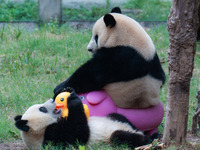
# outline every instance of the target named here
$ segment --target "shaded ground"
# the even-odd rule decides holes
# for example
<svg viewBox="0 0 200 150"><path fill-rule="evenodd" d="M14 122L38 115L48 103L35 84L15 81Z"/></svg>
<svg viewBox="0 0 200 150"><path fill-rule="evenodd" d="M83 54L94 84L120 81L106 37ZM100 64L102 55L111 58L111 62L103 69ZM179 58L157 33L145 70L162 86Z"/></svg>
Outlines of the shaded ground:
<svg viewBox="0 0 200 150"><path fill-rule="evenodd" d="M189 143L194 147L195 147L199 150L200 148L200 132L195 136L190 133L192 132L188 132L187 134L187 138L186 138Z"/></svg>

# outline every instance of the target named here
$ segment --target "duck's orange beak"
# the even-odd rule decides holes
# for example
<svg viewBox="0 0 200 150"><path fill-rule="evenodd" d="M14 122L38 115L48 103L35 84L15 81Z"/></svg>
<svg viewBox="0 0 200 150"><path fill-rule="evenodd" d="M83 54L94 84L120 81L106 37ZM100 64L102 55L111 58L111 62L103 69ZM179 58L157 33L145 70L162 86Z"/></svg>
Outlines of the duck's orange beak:
<svg viewBox="0 0 200 150"><path fill-rule="evenodd" d="M56 103L56 109L58 109L64 107L64 104L58 103Z"/></svg>

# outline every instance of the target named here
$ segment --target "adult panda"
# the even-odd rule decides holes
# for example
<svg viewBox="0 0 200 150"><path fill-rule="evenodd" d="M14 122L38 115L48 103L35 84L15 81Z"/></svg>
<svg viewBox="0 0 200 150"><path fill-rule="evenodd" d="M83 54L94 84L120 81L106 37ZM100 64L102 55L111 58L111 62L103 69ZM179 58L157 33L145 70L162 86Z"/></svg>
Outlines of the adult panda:
<svg viewBox="0 0 200 150"><path fill-rule="evenodd" d="M67 105L69 110L69 114L67 118L60 118L62 113L61 109L56 110L56 103L52 98L43 104L37 104L30 107L23 115L19 115L15 117L15 124L17 128L21 130L22 139L26 146L31 149L39 149L43 144L43 146L51 142L53 145L65 147L66 146L79 144L82 145L96 143L100 143L104 142L107 143L122 144L126 144L131 147L141 146L147 144L153 140L156 136L156 133L152 136L144 135L143 132L139 131L123 116L119 114L111 114L106 117L91 117L87 120L84 112L82 103L80 99L73 91L67 99Z"/></svg>
<svg viewBox="0 0 200 150"><path fill-rule="evenodd" d="M161 86L165 83L165 75L161 65L152 40L138 22L122 14L120 8L116 7L110 13L105 15L98 20L96 22L93 28L92 38L87 47L90 52L94 53L93 57L75 71L67 80L60 84L54 89L55 97L63 88L70 87L74 88L77 94L88 92L104 89L112 99L115 105L121 108L145 108L157 105L159 102L159 94Z"/></svg>

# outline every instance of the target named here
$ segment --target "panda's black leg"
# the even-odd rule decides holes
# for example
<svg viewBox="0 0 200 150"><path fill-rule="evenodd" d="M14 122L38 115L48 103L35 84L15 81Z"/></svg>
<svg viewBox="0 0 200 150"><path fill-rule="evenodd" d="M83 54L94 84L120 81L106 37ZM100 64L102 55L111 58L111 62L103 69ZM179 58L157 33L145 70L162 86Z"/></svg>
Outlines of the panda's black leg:
<svg viewBox="0 0 200 150"><path fill-rule="evenodd" d="M148 136L137 133L133 133L126 131L125 131L120 130L116 131L111 135L110 142L115 145L120 145L124 144L127 145L132 148L148 144L148 140L149 138Z"/></svg>
<svg viewBox="0 0 200 150"><path fill-rule="evenodd" d="M107 116L107 117L111 119L111 120L118 121L123 123L127 123L135 130L137 130L137 128L124 116L120 114L116 113L112 113Z"/></svg>

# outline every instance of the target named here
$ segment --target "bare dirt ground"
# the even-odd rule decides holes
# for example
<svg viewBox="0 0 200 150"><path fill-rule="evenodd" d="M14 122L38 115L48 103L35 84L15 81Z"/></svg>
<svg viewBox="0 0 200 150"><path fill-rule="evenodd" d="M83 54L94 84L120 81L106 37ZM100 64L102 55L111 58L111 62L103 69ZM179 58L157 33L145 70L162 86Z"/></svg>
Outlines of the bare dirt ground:
<svg viewBox="0 0 200 150"><path fill-rule="evenodd" d="M200 131L199 133L195 135L191 134L191 132L188 132L187 134L187 138L186 139L189 144L189 148L191 146L192 147L191 150L197 149L195 150L200 150Z"/></svg>
<svg viewBox="0 0 200 150"><path fill-rule="evenodd" d="M0 150L27 150L27 149L24 144L21 140L15 140L17 141L10 142L0 141Z"/></svg>

